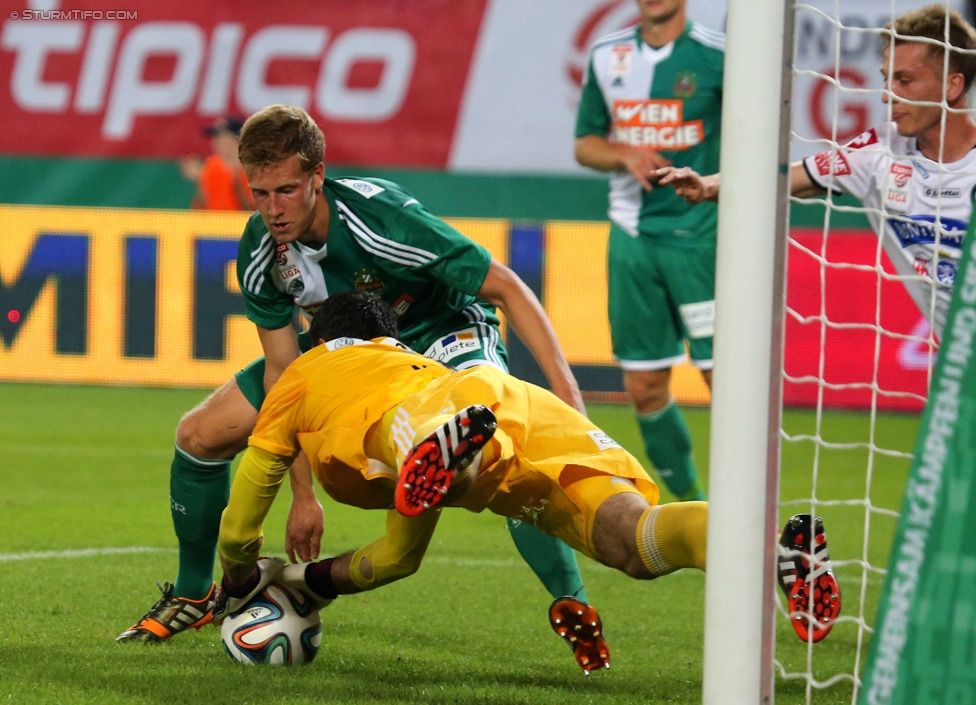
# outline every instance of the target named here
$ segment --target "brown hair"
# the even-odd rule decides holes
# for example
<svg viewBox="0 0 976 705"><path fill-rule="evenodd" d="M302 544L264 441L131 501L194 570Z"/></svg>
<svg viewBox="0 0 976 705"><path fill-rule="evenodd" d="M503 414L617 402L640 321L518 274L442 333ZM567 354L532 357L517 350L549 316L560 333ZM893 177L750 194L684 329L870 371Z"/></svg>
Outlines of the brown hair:
<svg viewBox="0 0 976 705"><path fill-rule="evenodd" d="M277 104L263 108L249 117L245 122L240 132L239 158L242 165L261 167L272 166L296 154L300 157L303 170L310 171L324 159L325 141L322 131L307 112L301 107Z"/></svg>
<svg viewBox="0 0 976 705"><path fill-rule="evenodd" d="M956 11L939 4L932 4L906 13L883 26L887 32L881 34L882 49L893 43L897 45L920 40L934 40L929 44L929 57L944 59L947 36L950 49L948 67L950 72L963 74L965 91L970 88L976 73L976 32L970 24ZM948 21L948 36L946 25Z"/></svg>

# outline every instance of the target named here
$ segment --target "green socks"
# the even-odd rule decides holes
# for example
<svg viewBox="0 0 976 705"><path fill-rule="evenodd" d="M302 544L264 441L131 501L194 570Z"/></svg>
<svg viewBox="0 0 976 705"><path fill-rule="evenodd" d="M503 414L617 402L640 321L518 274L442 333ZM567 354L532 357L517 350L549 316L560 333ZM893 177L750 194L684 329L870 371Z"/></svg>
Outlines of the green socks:
<svg viewBox="0 0 976 705"><path fill-rule="evenodd" d="M664 409L648 414L638 414L637 419L648 457L669 490L679 501L698 500L705 500L705 492L698 480L697 473L691 454L691 437L687 426L679 408L672 400Z"/></svg>
<svg viewBox="0 0 976 705"><path fill-rule="evenodd" d="M562 541L544 533L534 526L525 522L508 518L507 520L511 535L520 554L553 597L573 596L587 603L587 599L580 573L575 551Z"/></svg>
<svg viewBox="0 0 976 705"><path fill-rule="evenodd" d="M176 448L171 468L170 487L170 503L175 532L179 542L179 568L173 595L190 599L201 599L207 595L214 581L214 567L221 515L229 499L231 460L207 460L196 458Z"/></svg>

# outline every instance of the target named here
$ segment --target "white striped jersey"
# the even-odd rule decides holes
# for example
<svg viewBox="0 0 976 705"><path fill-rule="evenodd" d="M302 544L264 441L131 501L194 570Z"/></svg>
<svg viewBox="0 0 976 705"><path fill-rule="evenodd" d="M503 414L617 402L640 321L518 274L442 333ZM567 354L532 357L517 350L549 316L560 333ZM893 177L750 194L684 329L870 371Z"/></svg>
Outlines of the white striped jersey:
<svg viewBox="0 0 976 705"><path fill-rule="evenodd" d="M272 238L258 212L251 216L240 242L237 263L238 281L246 302L248 318L258 326L275 330L290 324L296 306L308 320L330 293L349 290L372 291L390 304L399 316L400 338L415 350L425 350L439 337L479 322L499 323L492 306L476 298L492 260L489 252L425 209L416 199L395 183L379 179L357 178L326 179L322 190L330 207L330 224L326 242L317 248L299 243L278 244Z"/></svg>
<svg viewBox="0 0 976 705"><path fill-rule="evenodd" d="M805 169L813 182L824 189L848 193L860 200L872 225L882 236L884 249L899 275L906 277L903 284L939 337L944 326L976 188L976 149L970 150L963 159L952 163L938 163L927 158L918 150L915 138L898 135L895 122L871 129L834 151L812 155L804 160Z"/></svg>

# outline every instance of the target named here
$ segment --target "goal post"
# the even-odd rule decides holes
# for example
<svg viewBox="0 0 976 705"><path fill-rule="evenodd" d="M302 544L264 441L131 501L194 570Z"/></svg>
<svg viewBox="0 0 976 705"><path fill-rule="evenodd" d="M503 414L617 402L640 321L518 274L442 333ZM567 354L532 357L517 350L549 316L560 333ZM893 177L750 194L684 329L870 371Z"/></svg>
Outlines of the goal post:
<svg viewBox="0 0 976 705"><path fill-rule="evenodd" d="M785 262L788 196L790 61L792 54L792 5L778 0L728 0L720 166L722 181L717 244L715 363L712 392L708 545L705 597L705 626L703 704L772 702L774 629L775 545L777 534L778 473Z"/></svg>

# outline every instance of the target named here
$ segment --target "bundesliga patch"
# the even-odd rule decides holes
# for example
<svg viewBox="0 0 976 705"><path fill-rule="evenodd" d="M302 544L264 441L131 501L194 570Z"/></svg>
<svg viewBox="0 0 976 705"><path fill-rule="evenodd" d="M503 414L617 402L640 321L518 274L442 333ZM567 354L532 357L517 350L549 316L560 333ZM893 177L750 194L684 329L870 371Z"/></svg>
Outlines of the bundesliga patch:
<svg viewBox="0 0 976 705"><path fill-rule="evenodd" d="M818 172L822 176L827 176L831 174L838 176L846 176L851 174L850 165L842 153L838 152L823 152L815 155L814 162Z"/></svg>
<svg viewBox="0 0 976 705"><path fill-rule="evenodd" d="M587 435L591 438L600 451L612 448L621 448L621 446L605 432L598 430L594 430L590 431L587 431Z"/></svg>
<svg viewBox="0 0 976 705"><path fill-rule="evenodd" d="M335 181L356 191L365 197L370 198L384 191L385 189L372 183L366 181L354 179L338 179Z"/></svg>
<svg viewBox="0 0 976 705"><path fill-rule="evenodd" d="M903 211L908 208L909 190L913 169L910 164L896 162L891 164L886 182L884 203L889 209Z"/></svg>
<svg viewBox="0 0 976 705"><path fill-rule="evenodd" d="M447 363L452 359L479 349L482 347L476 328L469 328L444 337L434 343L425 355L440 362Z"/></svg>
<svg viewBox="0 0 976 705"><path fill-rule="evenodd" d="M282 292L290 295L297 300L301 295L305 288L296 256L289 244L285 243L276 243L275 248L275 266L273 272L273 276L276 281L277 287Z"/></svg>
<svg viewBox="0 0 976 705"><path fill-rule="evenodd" d="M611 54L610 72L612 76L621 76L628 73L631 63L633 47L629 44L620 44L613 46Z"/></svg>

